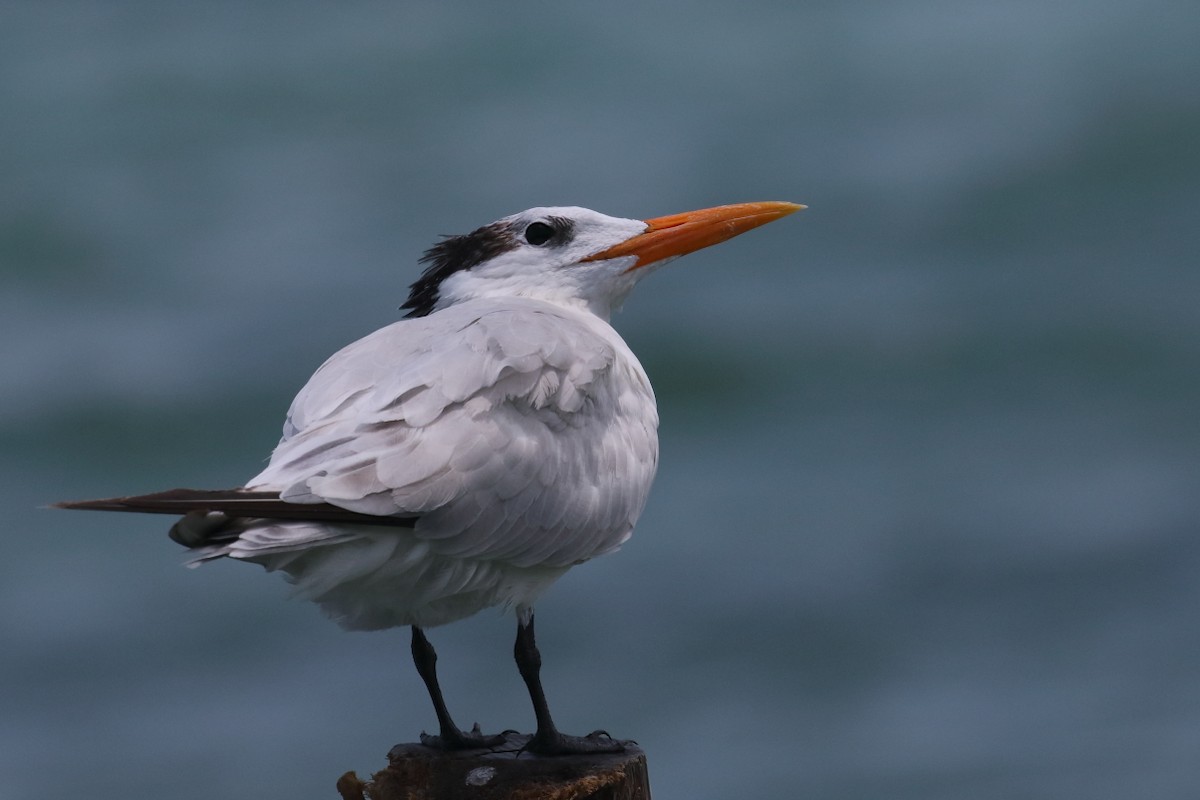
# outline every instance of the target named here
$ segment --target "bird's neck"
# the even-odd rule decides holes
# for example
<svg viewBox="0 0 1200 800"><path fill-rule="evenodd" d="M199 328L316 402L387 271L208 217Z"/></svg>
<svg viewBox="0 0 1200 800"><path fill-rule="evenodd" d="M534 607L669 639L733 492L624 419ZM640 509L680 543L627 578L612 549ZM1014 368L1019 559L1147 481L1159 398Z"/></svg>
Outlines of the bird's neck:
<svg viewBox="0 0 1200 800"><path fill-rule="evenodd" d="M558 290L554 287L534 286L525 286L515 290L510 290L499 287L481 287L475 291L458 293L443 298L437 308L444 308L470 301L479 301L501 303L510 300L533 300L594 317L608 323L619 304L615 305L607 300L591 300L571 292Z"/></svg>
<svg viewBox="0 0 1200 800"><path fill-rule="evenodd" d="M467 270L448 276L439 286L439 308L470 300L487 300L499 302L512 298L529 298L562 307L587 312L607 322L632 290L640 275L614 263L608 268L587 267L580 265L532 275L524 272L500 272L496 270Z"/></svg>

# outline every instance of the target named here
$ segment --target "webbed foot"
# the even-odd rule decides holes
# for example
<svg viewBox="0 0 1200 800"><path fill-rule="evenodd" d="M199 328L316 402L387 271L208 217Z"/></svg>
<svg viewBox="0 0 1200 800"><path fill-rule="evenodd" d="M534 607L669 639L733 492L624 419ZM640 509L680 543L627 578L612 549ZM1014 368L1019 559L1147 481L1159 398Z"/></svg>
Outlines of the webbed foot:
<svg viewBox="0 0 1200 800"><path fill-rule="evenodd" d="M547 735L540 732L532 737L522 750L545 756L576 755L625 752L626 742L614 739L605 731L599 730L585 736L572 736L557 732Z"/></svg>
<svg viewBox="0 0 1200 800"><path fill-rule="evenodd" d="M422 733L420 737L421 744L428 747L445 750L465 750L490 748L498 746L505 742L505 734L487 735L482 733L477 722L469 732L462 731L456 727L442 730L438 735L433 735Z"/></svg>

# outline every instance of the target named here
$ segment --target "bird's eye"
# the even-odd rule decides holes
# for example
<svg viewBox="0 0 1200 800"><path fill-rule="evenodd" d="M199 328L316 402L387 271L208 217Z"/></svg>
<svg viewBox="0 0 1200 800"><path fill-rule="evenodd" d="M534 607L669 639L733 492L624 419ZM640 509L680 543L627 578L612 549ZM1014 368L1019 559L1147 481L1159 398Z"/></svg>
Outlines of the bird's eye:
<svg viewBox="0 0 1200 800"><path fill-rule="evenodd" d="M539 246L544 244L550 240L554 234L554 229L549 225L542 222L532 222L525 230L524 235L527 242L532 245Z"/></svg>

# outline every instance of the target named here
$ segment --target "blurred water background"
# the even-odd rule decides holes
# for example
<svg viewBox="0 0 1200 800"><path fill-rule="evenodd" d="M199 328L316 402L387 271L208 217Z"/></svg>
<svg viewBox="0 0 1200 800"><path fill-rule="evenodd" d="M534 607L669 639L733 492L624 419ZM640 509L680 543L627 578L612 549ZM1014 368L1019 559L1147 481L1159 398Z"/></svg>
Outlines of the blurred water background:
<svg viewBox="0 0 1200 800"><path fill-rule="evenodd" d="M50 501L191 486L232 487L260 470L294 391L335 348L397 318L420 252L435 240L536 204L574 204L639 218L745 199L794 199L811 210L674 265L643 284L616 322L655 380L662 412L663 466L647 512L623 553L577 568L544 596L538 616L548 692L562 728L635 737L649 753L655 798L1186 798L1200 794L1200 269L1200 4L1163 0L770 2L670 5L527 3L4 3L0 8L0 481L5 513L0 549L0 797L331 797L338 774L382 768L388 748L436 725L401 632L346 635L254 567L229 563L189 572L162 519L44 510ZM512 619L488 613L432 633L452 711L489 729L533 727L528 701L511 660Z"/></svg>

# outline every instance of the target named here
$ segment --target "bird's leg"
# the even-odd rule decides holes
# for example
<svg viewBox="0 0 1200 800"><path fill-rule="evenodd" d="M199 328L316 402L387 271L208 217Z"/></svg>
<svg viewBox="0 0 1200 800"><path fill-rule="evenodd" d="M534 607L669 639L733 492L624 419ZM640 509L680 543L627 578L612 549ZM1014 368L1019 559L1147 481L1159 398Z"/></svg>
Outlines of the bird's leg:
<svg viewBox="0 0 1200 800"><path fill-rule="evenodd" d="M525 747L528 751L542 755L557 755L620 752L625 749L623 744L599 730L585 737L564 735L558 731L551 717L540 678L541 657L536 645L533 615L529 614L528 621L519 616L517 633L514 649L514 656L520 673L528 688L536 717L537 731Z"/></svg>
<svg viewBox="0 0 1200 800"><path fill-rule="evenodd" d="M435 709L439 724L439 736L433 736L422 733L421 744L447 750L471 749L496 746L503 743L504 739L502 735L486 736L481 733L477 723L470 732L464 732L455 725L445 704L436 675L437 654L433 647L419 627L414 625L412 629L412 653L415 666L426 686Z"/></svg>

